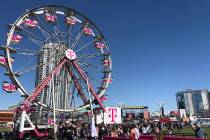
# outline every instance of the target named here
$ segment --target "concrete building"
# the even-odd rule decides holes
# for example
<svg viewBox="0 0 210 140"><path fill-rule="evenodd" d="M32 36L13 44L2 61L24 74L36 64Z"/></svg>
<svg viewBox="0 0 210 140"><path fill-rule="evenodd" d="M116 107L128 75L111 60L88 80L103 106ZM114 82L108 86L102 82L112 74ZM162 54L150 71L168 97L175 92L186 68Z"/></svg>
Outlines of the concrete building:
<svg viewBox="0 0 210 140"><path fill-rule="evenodd" d="M187 90L179 92L176 93L176 98L178 110L182 111L182 113L184 109L186 113L188 115L193 115L193 114L197 116L204 117L210 117L210 92L206 89L202 89L204 90Z"/></svg>

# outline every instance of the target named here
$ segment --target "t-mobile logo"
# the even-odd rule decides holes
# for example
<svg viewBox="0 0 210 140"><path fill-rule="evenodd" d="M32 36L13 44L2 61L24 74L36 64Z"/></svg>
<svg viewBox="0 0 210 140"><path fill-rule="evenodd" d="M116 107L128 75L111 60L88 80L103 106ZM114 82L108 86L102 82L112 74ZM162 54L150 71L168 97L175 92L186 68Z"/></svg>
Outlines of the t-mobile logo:
<svg viewBox="0 0 210 140"><path fill-rule="evenodd" d="M109 114L109 118L111 118L111 122L115 122L115 118L117 118L117 109L115 108L109 108L108 112Z"/></svg>
<svg viewBox="0 0 210 140"><path fill-rule="evenodd" d="M66 52L66 57L71 60L74 60L76 58L76 54L73 50L70 49L66 50L65 54Z"/></svg>

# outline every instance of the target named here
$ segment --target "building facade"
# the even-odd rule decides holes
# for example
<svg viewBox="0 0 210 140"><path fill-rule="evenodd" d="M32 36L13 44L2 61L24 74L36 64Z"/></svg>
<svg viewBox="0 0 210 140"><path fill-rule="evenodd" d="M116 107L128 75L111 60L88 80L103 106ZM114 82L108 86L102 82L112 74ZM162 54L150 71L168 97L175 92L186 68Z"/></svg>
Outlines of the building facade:
<svg viewBox="0 0 210 140"><path fill-rule="evenodd" d="M36 100L46 105L51 108L53 107L53 100L52 96L54 93L55 108L60 109L69 109L70 104L69 101L70 83L69 85L70 78L67 73L66 70L62 69L56 74L48 84L37 97ZM42 82L50 73L59 63L62 58L64 57L65 51L67 46L64 44L48 43L43 46L41 52L37 58L37 62L36 77L35 85L36 87L42 83ZM49 111L42 107L38 106L36 108L35 114L35 118L44 118L47 114Z"/></svg>
<svg viewBox="0 0 210 140"><path fill-rule="evenodd" d="M201 117L210 117L210 92L206 89L202 89L204 90L187 90L179 92L176 93L176 95L177 107L180 112L183 112L184 109L186 113L188 115L195 115Z"/></svg>

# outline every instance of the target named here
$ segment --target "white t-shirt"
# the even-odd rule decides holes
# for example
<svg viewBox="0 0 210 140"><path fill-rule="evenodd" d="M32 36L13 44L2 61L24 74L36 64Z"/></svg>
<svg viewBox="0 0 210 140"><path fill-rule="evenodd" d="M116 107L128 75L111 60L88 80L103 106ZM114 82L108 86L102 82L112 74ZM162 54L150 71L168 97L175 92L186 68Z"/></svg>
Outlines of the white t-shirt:
<svg viewBox="0 0 210 140"><path fill-rule="evenodd" d="M140 133L138 128L134 128L135 134L135 139L138 140L139 136L140 138Z"/></svg>

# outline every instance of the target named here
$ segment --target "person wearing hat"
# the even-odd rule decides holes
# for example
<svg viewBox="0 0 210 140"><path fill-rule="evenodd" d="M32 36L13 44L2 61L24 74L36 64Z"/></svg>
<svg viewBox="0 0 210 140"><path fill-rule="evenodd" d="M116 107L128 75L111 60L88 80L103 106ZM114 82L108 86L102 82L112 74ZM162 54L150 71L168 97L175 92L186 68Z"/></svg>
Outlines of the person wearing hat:
<svg viewBox="0 0 210 140"><path fill-rule="evenodd" d="M200 127L196 122L192 124L192 127L195 133L195 137L198 138L205 138L205 133L203 129L201 128Z"/></svg>

